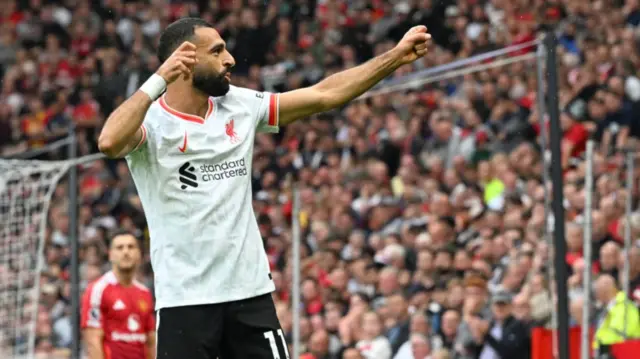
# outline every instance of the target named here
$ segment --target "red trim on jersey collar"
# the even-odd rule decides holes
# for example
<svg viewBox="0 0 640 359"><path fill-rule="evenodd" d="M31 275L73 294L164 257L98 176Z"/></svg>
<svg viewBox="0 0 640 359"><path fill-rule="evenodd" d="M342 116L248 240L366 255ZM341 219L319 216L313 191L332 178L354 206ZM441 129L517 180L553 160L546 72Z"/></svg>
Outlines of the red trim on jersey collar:
<svg viewBox="0 0 640 359"><path fill-rule="evenodd" d="M209 107L204 118L194 115L181 112L171 108L166 102L164 94L159 100L159 103L164 110L170 114L179 118L180 119L201 124L205 123L205 119L209 117L212 113L214 109L215 103L211 97L208 98L208 103Z"/></svg>

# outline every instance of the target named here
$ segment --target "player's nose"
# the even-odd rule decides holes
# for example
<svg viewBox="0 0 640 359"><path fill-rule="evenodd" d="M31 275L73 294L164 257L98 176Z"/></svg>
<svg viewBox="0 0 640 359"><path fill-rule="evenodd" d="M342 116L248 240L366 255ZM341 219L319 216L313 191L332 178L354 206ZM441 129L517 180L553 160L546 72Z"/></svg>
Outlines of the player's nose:
<svg viewBox="0 0 640 359"><path fill-rule="evenodd" d="M227 52L227 55L223 61L223 66L228 70L234 67L236 63L234 58L231 54Z"/></svg>

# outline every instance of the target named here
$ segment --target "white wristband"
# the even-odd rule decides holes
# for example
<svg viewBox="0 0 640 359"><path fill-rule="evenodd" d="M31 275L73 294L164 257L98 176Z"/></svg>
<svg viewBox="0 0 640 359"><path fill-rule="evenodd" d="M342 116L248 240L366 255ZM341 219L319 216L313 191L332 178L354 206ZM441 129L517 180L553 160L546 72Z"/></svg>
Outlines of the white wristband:
<svg viewBox="0 0 640 359"><path fill-rule="evenodd" d="M165 80L159 75L154 73L140 88L139 90L145 93L154 101L158 99L162 95L166 89L167 85Z"/></svg>

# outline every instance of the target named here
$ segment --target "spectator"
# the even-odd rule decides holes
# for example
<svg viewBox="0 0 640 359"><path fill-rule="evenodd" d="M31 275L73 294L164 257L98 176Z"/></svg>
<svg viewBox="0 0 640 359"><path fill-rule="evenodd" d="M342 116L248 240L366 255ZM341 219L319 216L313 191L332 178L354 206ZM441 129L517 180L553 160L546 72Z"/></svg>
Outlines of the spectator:
<svg viewBox="0 0 640 359"><path fill-rule="evenodd" d="M444 312L442 316L442 321L440 329L434 336L434 342L433 347L435 350L444 348L449 350L453 349L454 344L460 323L460 316L458 312L454 310L449 310Z"/></svg>
<svg viewBox="0 0 640 359"><path fill-rule="evenodd" d="M392 353L396 354L401 345L408 340L409 336L410 327L408 307L406 299L400 292L387 297L387 305L389 309L388 319L389 323L386 336L389 340L392 347Z"/></svg>
<svg viewBox="0 0 640 359"><path fill-rule="evenodd" d="M441 349L434 352L430 359L451 359L452 357L449 352L449 351L442 349Z"/></svg>
<svg viewBox="0 0 640 359"><path fill-rule="evenodd" d="M322 331L317 331L312 334L309 340L309 353L306 357L310 359L328 359L332 358L329 353L329 337L326 331L320 330Z"/></svg>
<svg viewBox="0 0 640 359"><path fill-rule="evenodd" d="M365 359L390 359L392 356L392 348L388 339L382 335L382 324L379 315L375 312L367 312L362 317L362 327L364 330L362 334L362 339L355 345Z"/></svg>
<svg viewBox="0 0 640 359"><path fill-rule="evenodd" d="M628 296L640 306L640 248L635 245L630 250L629 256L630 274L630 289L632 292Z"/></svg>
<svg viewBox="0 0 640 359"><path fill-rule="evenodd" d="M353 348L348 348L350 349L345 350L342 357L344 359L364 359L364 358L361 353L357 349Z"/></svg>
<svg viewBox="0 0 640 359"><path fill-rule="evenodd" d="M428 338L420 334L416 333L411 335L410 339L412 352L412 358L416 359L420 358L429 359L431 351L430 348L430 344Z"/></svg>
<svg viewBox="0 0 640 359"><path fill-rule="evenodd" d="M495 294L492 298L492 306L493 322L478 318L474 318L470 324L471 332L477 346L476 349L480 358L510 358L516 356L522 356L528 358L530 354L530 340L528 328L525 323L515 318L512 314L512 294L503 291Z"/></svg>
<svg viewBox="0 0 640 359"><path fill-rule="evenodd" d="M410 359L414 358L412 352L412 347L411 336L415 334L419 334L423 337L429 339L429 347L431 347L430 338L431 333L428 319L426 315L422 312L417 312L412 315L410 320L410 324L409 339L402 344L393 358L396 359Z"/></svg>
<svg viewBox="0 0 640 359"><path fill-rule="evenodd" d="M628 301L626 294L618 289L615 278L608 274L601 274L596 280L594 284L594 289L595 297L601 307L601 312L598 317L598 325L593 344L598 356L602 355L609 354L610 346L623 341L627 338L640 338L640 315L637 308Z"/></svg>
<svg viewBox="0 0 640 359"><path fill-rule="evenodd" d="M366 358L355 345L365 342L388 344L390 357L405 355L412 334L426 335L434 359L446 351L456 358L472 358L493 348L485 335L476 343L479 321L500 322L493 312L496 294L507 290L514 298L503 331L520 319L531 325L550 326L554 306L550 288L555 286L549 262L552 253L546 233L545 186L542 179L544 150L540 146L540 119L534 63L528 60L474 72L348 104L342 109L293 124L274 136L257 135L253 165L254 205L277 289L274 297L285 334L290 342L293 310L290 306L292 290L291 236L293 183L299 190L303 275L301 334L303 353L318 357ZM393 78L533 39L550 28L561 34L558 52L559 95L563 134L567 256L572 324L580 324L583 280L584 143L588 137L596 140L592 225L594 271L620 277L625 221L630 221L633 240L640 237L640 214L625 215L625 202L630 194L635 208L638 203L638 192L625 193L623 148L637 148L640 129L633 117L640 103L639 54L635 33L640 11L634 1L605 3L594 1L559 0L551 2L465 1L234 1L206 2L76 1L6 1L0 9L0 150L3 156L46 148L75 125L79 155L96 153L96 135L110 109L132 94L159 65L154 53L161 27L180 16L197 15L215 23L238 62L233 82L241 86L277 92L315 83L317 79L367 59L384 50L409 26L427 23L435 43L431 53L413 67L401 68ZM144 261L137 278L145 284L153 281L148 255L150 239L142 208L124 162L98 161L79 166L79 230L82 288L106 271L106 237L122 227L146 237ZM42 250L44 262L37 319L36 353L40 357L67 356L70 345L69 246L66 182L64 177L53 191ZM630 252L632 294L638 291L637 249ZM14 284L19 273L0 262L0 278ZM1 341L22 349L28 338L11 333ZM363 315L371 311L367 321L379 321L379 332L365 334ZM64 150L53 150L37 156L43 160L64 160ZM0 307L0 326L8 322L17 308ZM532 51L527 45L515 55Z"/></svg>
<svg viewBox="0 0 640 359"><path fill-rule="evenodd" d="M618 264L619 262L618 260L620 256L620 248L618 244L614 242L609 242L602 246L600 253L600 261L599 263L600 273L609 275L618 280L619 276Z"/></svg>
<svg viewBox="0 0 640 359"><path fill-rule="evenodd" d="M578 296L571 300L570 305L569 311L570 315L570 327L581 327L583 323L584 315L583 317L583 313L584 297Z"/></svg>
<svg viewBox="0 0 640 359"><path fill-rule="evenodd" d="M531 314L531 308L527 297L523 294L519 294L513 298L513 317L529 327L532 325Z"/></svg>

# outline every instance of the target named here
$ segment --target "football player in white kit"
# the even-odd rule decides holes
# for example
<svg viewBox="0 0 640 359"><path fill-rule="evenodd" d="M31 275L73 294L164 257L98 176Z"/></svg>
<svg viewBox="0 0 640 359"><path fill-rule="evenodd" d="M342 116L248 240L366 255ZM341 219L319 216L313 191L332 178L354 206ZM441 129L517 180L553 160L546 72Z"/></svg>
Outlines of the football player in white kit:
<svg viewBox="0 0 640 359"><path fill-rule="evenodd" d="M401 66L423 57L427 52L430 37L425 26L413 27L393 49L361 65L331 76L313 86L279 94L255 91L230 85L230 76L235 60L225 47L225 43L213 26L198 18L183 18L169 25L160 38L158 54L162 64L143 86L109 116L99 138L99 149L111 158L126 158L146 215L151 239L151 259L154 272L157 315L157 359L164 359L289 359L287 347L270 294L274 289L267 258L252 207L251 170L255 132L277 132L279 127L310 115L338 107L362 94Z"/></svg>

